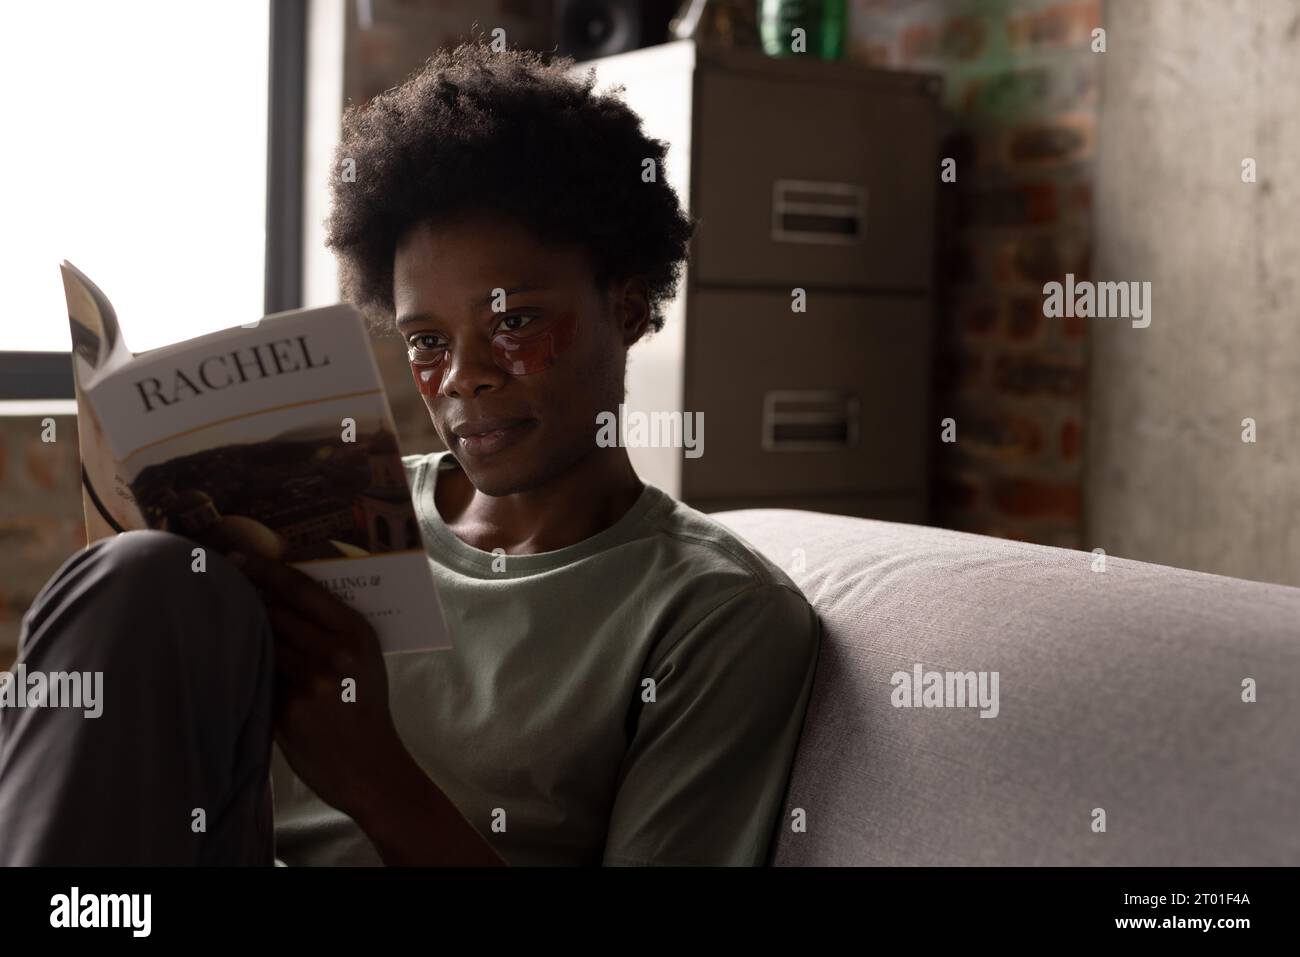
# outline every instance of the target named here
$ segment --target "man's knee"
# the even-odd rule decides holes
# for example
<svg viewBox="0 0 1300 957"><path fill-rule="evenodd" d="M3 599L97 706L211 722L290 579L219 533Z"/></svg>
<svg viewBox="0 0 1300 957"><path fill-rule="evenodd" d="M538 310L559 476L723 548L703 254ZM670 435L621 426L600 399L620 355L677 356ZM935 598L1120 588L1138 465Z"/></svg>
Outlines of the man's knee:
<svg viewBox="0 0 1300 957"><path fill-rule="evenodd" d="M213 556L192 540L172 532L155 530L138 530L126 532L99 540L87 548L86 558L116 573L142 574L147 577L158 576L164 579L185 580L180 576L199 573Z"/></svg>
<svg viewBox="0 0 1300 957"><path fill-rule="evenodd" d="M100 567L114 587L147 604L165 600L182 601L186 598L219 594L224 603L259 604L256 590L244 575L219 553L175 533L156 530L139 530L126 532L97 542L88 550L87 559Z"/></svg>
<svg viewBox="0 0 1300 957"><path fill-rule="evenodd" d="M208 640L238 645L241 633L260 640L266 624L264 608L253 584L220 554L175 533L153 530L129 531L97 542L65 564L35 602L24 623L24 646L43 631L65 625L116 655L146 655L157 650L153 637L165 643L178 636L191 647Z"/></svg>

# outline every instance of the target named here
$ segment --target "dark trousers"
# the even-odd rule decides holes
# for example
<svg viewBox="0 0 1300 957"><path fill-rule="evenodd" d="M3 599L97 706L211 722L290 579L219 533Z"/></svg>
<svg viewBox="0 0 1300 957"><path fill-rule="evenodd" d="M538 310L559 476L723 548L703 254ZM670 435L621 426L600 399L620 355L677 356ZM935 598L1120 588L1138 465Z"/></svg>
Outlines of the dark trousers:
<svg viewBox="0 0 1300 957"><path fill-rule="evenodd" d="M273 637L261 600L248 580L215 551L206 551L206 571L194 571L193 541L166 532L138 531L103 540L68 560L43 589L23 620L18 659L28 674L102 673L100 715L89 718L81 707L0 707L0 865L269 865L274 863L273 809L269 775L272 743Z"/></svg>

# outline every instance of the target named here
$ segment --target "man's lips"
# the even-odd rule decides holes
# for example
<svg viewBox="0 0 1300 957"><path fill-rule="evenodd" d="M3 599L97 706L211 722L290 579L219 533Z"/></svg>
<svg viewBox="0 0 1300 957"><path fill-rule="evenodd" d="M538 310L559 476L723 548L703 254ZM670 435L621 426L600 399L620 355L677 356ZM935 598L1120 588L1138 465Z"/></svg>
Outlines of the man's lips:
<svg viewBox="0 0 1300 957"><path fill-rule="evenodd" d="M466 438L485 435L493 432L504 431L517 427L531 421L523 418L485 418L481 419L466 420L451 427L450 431L459 438Z"/></svg>
<svg viewBox="0 0 1300 957"><path fill-rule="evenodd" d="M485 456L515 443L535 424L536 420L528 419L480 419L461 423L450 428L461 449L472 456Z"/></svg>

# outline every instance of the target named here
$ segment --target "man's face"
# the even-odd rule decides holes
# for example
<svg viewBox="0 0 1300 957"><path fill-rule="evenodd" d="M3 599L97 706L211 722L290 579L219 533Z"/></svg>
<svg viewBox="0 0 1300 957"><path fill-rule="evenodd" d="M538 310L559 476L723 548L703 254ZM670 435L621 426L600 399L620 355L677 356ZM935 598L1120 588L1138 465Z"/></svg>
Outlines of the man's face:
<svg viewBox="0 0 1300 957"><path fill-rule="evenodd" d="M600 294L588 256L578 247L548 245L513 222L483 213L436 225L422 224L409 230L397 247L394 266L394 294L399 335L424 365L415 367L417 376L425 372L424 399L439 435L479 491L496 497L535 488L560 475L596 449L597 413L616 410L622 398L627 345L641 332L608 305L619 298ZM507 371L505 353L514 343L548 356L545 362L530 361L526 375ZM492 310L503 301L493 290L504 290L504 310Z"/></svg>

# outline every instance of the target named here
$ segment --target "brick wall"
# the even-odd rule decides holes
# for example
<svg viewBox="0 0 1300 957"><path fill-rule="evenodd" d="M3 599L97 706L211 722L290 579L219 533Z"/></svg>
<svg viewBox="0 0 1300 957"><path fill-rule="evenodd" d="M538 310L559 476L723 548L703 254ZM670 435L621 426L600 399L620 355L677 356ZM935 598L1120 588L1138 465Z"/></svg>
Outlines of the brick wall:
<svg viewBox="0 0 1300 957"><path fill-rule="evenodd" d="M42 417L31 416L0 416L0 670L8 667L14 658L21 618L47 579L71 554L84 545L85 534L80 495L79 464L75 416L54 416L54 442L42 442Z"/></svg>
<svg viewBox="0 0 1300 957"><path fill-rule="evenodd" d="M1082 545L1082 469L1087 335L1086 320L1046 320L1042 313L1042 284L1072 272L1078 280L1090 276L1099 56L1090 51L1091 30L1101 24L1101 0L852 0L849 57L871 65L939 72L946 80L947 127L940 154L957 160L957 182L941 184L936 388L934 519L937 523L981 533L1076 548ZM941 443L939 420L949 416L956 420L956 442Z"/></svg>

